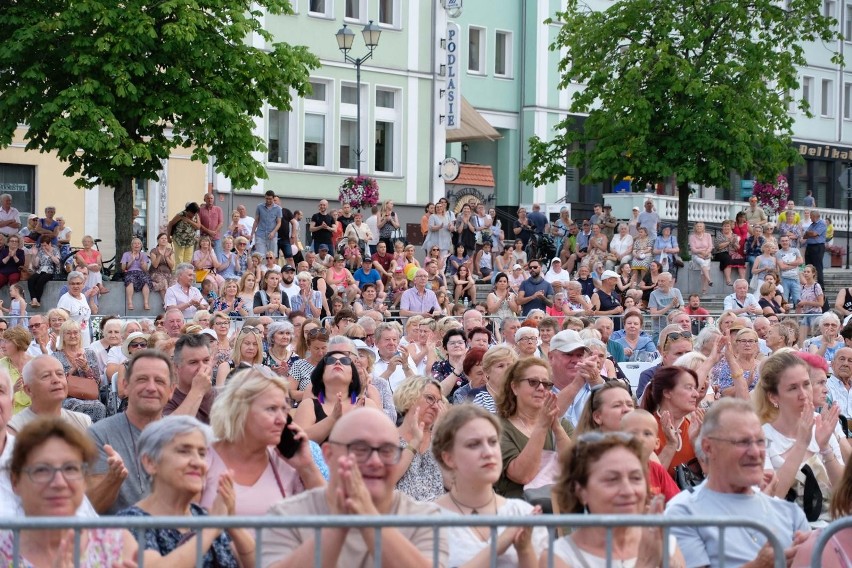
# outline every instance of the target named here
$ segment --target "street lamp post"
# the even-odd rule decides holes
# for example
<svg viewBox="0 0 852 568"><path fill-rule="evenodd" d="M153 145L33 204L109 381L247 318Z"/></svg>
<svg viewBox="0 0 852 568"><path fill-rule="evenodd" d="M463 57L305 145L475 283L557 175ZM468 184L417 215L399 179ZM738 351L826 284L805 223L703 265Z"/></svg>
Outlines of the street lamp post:
<svg viewBox="0 0 852 568"><path fill-rule="evenodd" d="M846 189L847 209L846 244L846 269L850 270L850 233L852 233L852 225L850 225L850 219L852 216L852 188Z"/></svg>
<svg viewBox="0 0 852 568"><path fill-rule="evenodd" d="M355 33L345 24L335 35L340 50L343 54L346 61L355 65L356 71L356 140L357 144L355 148L357 177L361 177L361 158L362 154L360 124L361 102L361 64L373 57L373 51L377 47L382 30L371 21L362 29L362 35L369 52L362 57L354 58L349 55L354 41Z"/></svg>

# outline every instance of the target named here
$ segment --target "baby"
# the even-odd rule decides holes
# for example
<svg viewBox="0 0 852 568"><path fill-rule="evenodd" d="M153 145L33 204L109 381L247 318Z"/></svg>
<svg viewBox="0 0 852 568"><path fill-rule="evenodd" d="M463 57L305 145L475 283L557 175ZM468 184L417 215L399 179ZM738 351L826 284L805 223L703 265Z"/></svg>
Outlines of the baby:
<svg viewBox="0 0 852 568"><path fill-rule="evenodd" d="M641 442L644 456L648 463L648 481L651 494L663 494L667 502L681 491L667 471L659 462L650 457L659 448L658 430L659 426L653 415L644 409L636 409L622 416L621 423L621 430L634 436Z"/></svg>

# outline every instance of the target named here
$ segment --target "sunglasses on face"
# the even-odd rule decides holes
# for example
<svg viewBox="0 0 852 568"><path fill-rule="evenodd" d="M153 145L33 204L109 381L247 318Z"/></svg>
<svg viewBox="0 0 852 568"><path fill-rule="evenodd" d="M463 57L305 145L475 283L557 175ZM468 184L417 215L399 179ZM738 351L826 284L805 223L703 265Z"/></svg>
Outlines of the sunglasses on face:
<svg viewBox="0 0 852 568"><path fill-rule="evenodd" d="M530 387L537 390L541 385L547 390L553 388L554 384L553 382L536 379L521 379L528 383Z"/></svg>
<svg viewBox="0 0 852 568"><path fill-rule="evenodd" d="M339 363L342 365L347 366L351 365L352 360L349 356L343 355L341 356L327 355L324 359L326 365L330 366Z"/></svg>
<svg viewBox="0 0 852 568"><path fill-rule="evenodd" d="M146 348L147 346L147 342L133 342L128 345L129 348Z"/></svg>

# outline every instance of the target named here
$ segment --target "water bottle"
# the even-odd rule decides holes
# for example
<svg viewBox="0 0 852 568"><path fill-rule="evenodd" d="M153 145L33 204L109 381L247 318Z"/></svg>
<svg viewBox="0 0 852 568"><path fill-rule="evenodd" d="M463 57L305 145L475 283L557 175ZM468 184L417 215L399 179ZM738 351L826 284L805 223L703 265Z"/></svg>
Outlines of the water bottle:
<svg viewBox="0 0 852 568"><path fill-rule="evenodd" d="M464 303L463 304L465 309L467 309L469 306L469 300L466 296L464 299Z"/></svg>

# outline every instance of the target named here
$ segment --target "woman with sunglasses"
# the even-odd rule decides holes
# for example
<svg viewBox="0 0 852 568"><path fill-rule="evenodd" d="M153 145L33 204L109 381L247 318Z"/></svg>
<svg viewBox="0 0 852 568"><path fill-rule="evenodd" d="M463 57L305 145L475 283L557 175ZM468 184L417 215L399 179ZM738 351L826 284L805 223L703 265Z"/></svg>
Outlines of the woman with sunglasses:
<svg viewBox="0 0 852 568"><path fill-rule="evenodd" d="M229 470L234 482L235 504L234 515L265 515L271 502L298 494L305 490L323 486L325 482L314 456L322 455L318 446L309 442L303 430L290 419L292 411L288 402L288 385L284 379L268 371L250 369L236 373L216 399L211 410L211 426L217 441L212 444L207 455L208 467L205 486L200 502L207 509L214 503L220 477ZM285 429L289 430L299 447L291 458L282 455L278 447Z"/></svg>
<svg viewBox="0 0 852 568"><path fill-rule="evenodd" d="M431 450L433 427L437 422L445 407L445 401L441 393L440 383L433 379L421 376L413 376L400 383L393 396L396 409L403 418L399 430L400 441L405 451L395 472L397 476L397 489L418 501L432 501L445 493L441 470Z"/></svg>
<svg viewBox="0 0 852 568"><path fill-rule="evenodd" d="M262 335L259 329L251 326L244 326L238 334L235 340L231 360L221 363L217 369L215 383L216 387L224 387L236 371L250 368L261 363L263 359L263 342Z"/></svg>
<svg viewBox="0 0 852 568"><path fill-rule="evenodd" d="M690 415L696 411L699 398L697 374L691 369L675 366L664 366L657 369L643 394L642 407L656 417L659 425L658 435L659 443L657 455L661 464L668 469L670 475L674 476L675 467L686 463L694 472L700 470L692 441L697 437L701 424L701 420L691 420Z"/></svg>
<svg viewBox="0 0 852 568"><path fill-rule="evenodd" d="M312 373L326 355L328 348L329 335L327 331L319 326L319 322L311 321L306 321L303 326L303 333L304 351L300 358L292 362L290 366L290 397L299 402L303 399L305 392L310 386ZM297 346L297 355L299 352L299 346Z"/></svg>
<svg viewBox="0 0 852 568"><path fill-rule="evenodd" d="M760 372L759 367L763 359L759 349L759 337L753 329L744 328L742 323L735 322L729 332L729 342L723 353L720 362L710 371L710 382L717 396L734 396L747 399L749 391L753 390L759 381Z"/></svg>
<svg viewBox="0 0 852 568"><path fill-rule="evenodd" d="M571 449L563 454L559 478L554 489L554 498L562 514L662 515L665 496L650 497L648 490L648 470L641 443L636 437L622 433L594 433L581 435ZM558 568L613 565L642 567L661 566L663 557L663 531L655 527L621 527L609 529L601 526L575 528L571 534L553 542L554 565ZM668 541L669 565L675 568L686 566L674 536L670 535ZM540 566L547 565L548 554L546 550L540 555ZM607 557L612 558L612 564L607 564Z"/></svg>
<svg viewBox="0 0 852 568"><path fill-rule="evenodd" d="M495 485L496 492L505 498L522 498L525 486L542 487L554 482L558 454L565 451L570 447L573 428L567 420L561 417L551 381L552 372L549 364L541 358L528 358L517 361L506 373L506 378L498 405L498 411L503 429L501 444L503 468L500 478Z"/></svg>
<svg viewBox="0 0 852 568"><path fill-rule="evenodd" d="M310 439L319 444L325 443L335 422L344 414L357 407L364 406L377 407L375 403L362 395L363 389L359 374L351 356L345 353L327 353L317 364L310 377L311 393L313 397L299 405L293 419L306 433Z"/></svg>

